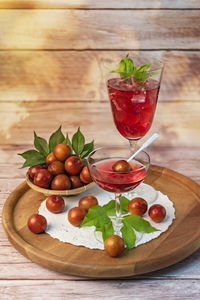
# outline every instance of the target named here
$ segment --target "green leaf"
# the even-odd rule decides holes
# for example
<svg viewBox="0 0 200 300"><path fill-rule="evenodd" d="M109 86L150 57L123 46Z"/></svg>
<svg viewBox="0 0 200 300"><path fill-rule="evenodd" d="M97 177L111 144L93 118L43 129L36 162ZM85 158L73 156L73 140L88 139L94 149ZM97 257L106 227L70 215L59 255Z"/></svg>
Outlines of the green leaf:
<svg viewBox="0 0 200 300"><path fill-rule="evenodd" d="M118 71L121 72L125 71L126 69L126 64L124 60L121 60L118 67Z"/></svg>
<svg viewBox="0 0 200 300"><path fill-rule="evenodd" d="M108 215L115 215L115 200L113 200L109 201L107 204L106 203L103 207ZM121 199L121 211L124 212L128 212L128 203L130 202L126 197L122 196ZM118 205L118 210L119 208L119 203Z"/></svg>
<svg viewBox="0 0 200 300"><path fill-rule="evenodd" d="M90 226L94 226L96 227L96 231L100 231L102 232L102 236L104 240L109 236L113 234L114 234L114 230L113 225L111 220L108 216L107 213L107 209L106 211L105 207L106 206L102 207L98 205L89 209L87 214L84 219L80 227Z"/></svg>
<svg viewBox="0 0 200 300"><path fill-rule="evenodd" d="M110 222L105 224L104 226L100 228L96 228L96 231L98 231L102 232L102 235L104 242L108 236L109 238L109 236L114 234L114 230L113 225L111 220Z"/></svg>
<svg viewBox="0 0 200 300"><path fill-rule="evenodd" d="M106 204L103 206L103 208L106 212L108 215L115 215L115 200L112 200L110 201Z"/></svg>
<svg viewBox="0 0 200 300"><path fill-rule="evenodd" d="M49 143L49 149L51 153L54 150L55 146L63 142L64 140L65 139L63 134L61 130L61 126L60 126L57 131L56 131L50 136Z"/></svg>
<svg viewBox="0 0 200 300"><path fill-rule="evenodd" d="M25 159L26 159L30 157L31 156L37 155L38 151L34 150L29 150L23 153L19 153L17 154L21 156Z"/></svg>
<svg viewBox="0 0 200 300"><path fill-rule="evenodd" d="M132 60L128 57L128 54L124 60L126 66L125 71L128 73L132 73L134 69L134 64Z"/></svg>
<svg viewBox="0 0 200 300"><path fill-rule="evenodd" d="M147 81L145 80L152 76L158 74L158 72L148 72L144 71L140 72L140 70L138 73L137 69L135 73L134 72L134 77L136 81L142 81L140 82Z"/></svg>
<svg viewBox="0 0 200 300"><path fill-rule="evenodd" d="M155 231L159 231L159 230L151 226L149 222L145 220L141 217L137 215L130 215L123 217L123 221L127 222L125 223L133 227L136 231L144 233L150 233Z"/></svg>
<svg viewBox="0 0 200 300"><path fill-rule="evenodd" d="M126 245L127 249L130 249L134 247L136 239L136 236L134 231L131 226L127 223L126 222L125 220L122 220L123 226L120 231L121 231L122 235L122 237Z"/></svg>
<svg viewBox="0 0 200 300"><path fill-rule="evenodd" d="M140 71L144 71L147 67L148 68L152 65L150 64L146 64L144 65L140 66L135 70L142 72Z"/></svg>
<svg viewBox="0 0 200 300"><path fill-rule="evenodd" d="M42 164L46 162L46 157L42 155L42 154L35 150L29 150L23 153L19 154L17 154L21 156L26 160L23 166L22 167L22 168L30 166L29 167L40 164Z"/></svg>
<svg viewBox="0 0 200 300"><path fill-rule="evenodd" d="M80 226L80 227L89 226L94 226L98 228L101 228L106 224L110 222L110 218L107 216L106 212L103 207L102 207L98 205L89 209L88 212Z"/></svg>
<svg viewBox="0 0 200 300"><path fill-rule="evenodd" d="M68 136L68 133L67 135L63 142L64 143L68 145L70 147L71 151L73 151L72 144Z"/></svg>
<svg viewBox="0 0 200 300"><path fill-rule="evenodd" d="M45 139L38 136L37 135L35 131L34 132L34 145L37 150L43 155L46 157L49 153L49 147L47 141Z"/></svg>
<svg viewBox="0 0 200 300"><path fill-rule="evenodd" d="M112 71L112 73L119 73L121 78L125 78L132 75L134 68L134 64L132 60L128 57L128 53L125 58L126 59L121 60L120 62L117 70Z"/></svg>
<svg viewBox="0 0 200 300"><path fill-rule="evenodd" d="M80 130L80 127L79 127L76 133L73 135L72 140L72 145L74 152L78 155L80 155L83 150L85 143L85 139L83 135Z"/></svg>
<svg viewBox="0 0 200 300"><path fill-rule="evenodd" d="M128 78L132 76L134 76L134 77L136 81L140 81L142 82L148 80L146 79L154 75L159 74L156 72L148 72L144 70L148 68L152 65L150 64L146 64L135 68L133 61L126 55L126 57L122 60L121 60L119 64L118 69L110 72L112 73L116 73L120 74L120 77L123 78Z"/></svg>
<svg viewBox="0 0 200 300"><path fill-rule="evenodd" d="M130 201L129 202L129 198L128 200L125 196L122 196L121 199L121 208L122 212L128 212L128 205Z"/></svg>
<svg viewBox="0 0 200 300"><path fill-rule="evenodd" d="M126 64L124 59L120 61L119 65L117 70L111 71L113 73L119 73L127 71L126 70Z"/></svg>
<svg viewBox="0 0 200 300"><path fill-rule="evenodd" d="M94 139L93 141L87 144L85 144L83 149L80 155L80 158L84 158L90 154L88 153L91 153L94 149Z"/></svg>

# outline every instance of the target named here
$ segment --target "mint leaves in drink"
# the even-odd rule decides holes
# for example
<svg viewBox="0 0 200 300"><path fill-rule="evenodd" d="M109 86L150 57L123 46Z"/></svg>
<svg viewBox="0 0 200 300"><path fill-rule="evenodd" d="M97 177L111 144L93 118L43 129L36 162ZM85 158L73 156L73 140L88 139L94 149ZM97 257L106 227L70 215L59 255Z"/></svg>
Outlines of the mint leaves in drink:
<svg viewBox="0 0 200 300"><path fill-rule="evenodd" d="M140 66L136 68L133 61L128 57L129 55L128 53L125 58L121 60L117 69L110 72L113 73L118 73L122 79L128 78L132 76L134 76L134 78L136 81L143 82L147 80L150 77L157 74L157 72L152 72L145 70L149 68L150 68L151 64L147 64Z"/></svg>

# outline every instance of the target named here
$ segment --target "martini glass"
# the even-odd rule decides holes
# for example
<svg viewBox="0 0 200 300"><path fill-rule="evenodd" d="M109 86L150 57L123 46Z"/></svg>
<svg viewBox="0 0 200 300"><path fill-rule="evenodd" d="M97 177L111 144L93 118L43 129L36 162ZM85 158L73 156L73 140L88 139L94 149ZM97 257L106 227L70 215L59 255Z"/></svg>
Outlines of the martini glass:
<svg viewBox="0 0 200 300"><path fill-rule="evenodd" d="M135 80L134 75L124 79L120 78L120 75L115 73L110 73L118 66L111 64L106 64L107 78L107 88L114 122L116 127L121 135L129 141L131 154L135 151L137 141L143 137L149 130L152 124L156 108L160 86L163 68L163 64L151 56L140 56L133 59L136 67L146 64L152 64L146 71L155 72L156 74L150 77L145 82L139 82Z"/></svg>
<svg viewBox="0 0 200 300"><path fill-rule="evenodd" d="M124 146L112 146L110 147L104 147L96 149L88 155L87 161L91 176L98 186L104 190L115 194L115 203L116 221L116 225L119 229L121 222L120 223L121 211L121 195L130 191L134 189L143 181L147 174L148 169L150 165L150 158L148 154L144 151L141 152L132 160L128 162L131 166L131 171L127 173L120 173L113 171L113 164L120 160L127 160L130 153L128 148Z"/></svg>

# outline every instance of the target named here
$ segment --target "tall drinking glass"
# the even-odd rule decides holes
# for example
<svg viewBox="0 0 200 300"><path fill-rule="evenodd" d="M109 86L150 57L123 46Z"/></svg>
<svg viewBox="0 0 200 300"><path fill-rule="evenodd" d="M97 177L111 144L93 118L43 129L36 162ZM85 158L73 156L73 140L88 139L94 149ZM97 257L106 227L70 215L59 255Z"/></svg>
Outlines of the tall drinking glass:
<svg viewBox="0 0 200 300"><path fill-rule="evenodd" d="M116 62L115 67L109 63L106 68L107 76L107 88L113 117L115 125L121 135L129 140L131 153L134 152L137 141L143 137L147 133L151 126L156 108L160 86L163 68L163 64L151 56L149 58L147 55L143 56L140 55L134 59L134 57L130 57L134 62L136 68L147 63L152 65L144 71L153 72L154 75L150 76L144 81L137 81L134 75L127 78L120 78L120 74L110 72L118 66ZM110 66L110 70L108 70L108 65Z"/></svg>

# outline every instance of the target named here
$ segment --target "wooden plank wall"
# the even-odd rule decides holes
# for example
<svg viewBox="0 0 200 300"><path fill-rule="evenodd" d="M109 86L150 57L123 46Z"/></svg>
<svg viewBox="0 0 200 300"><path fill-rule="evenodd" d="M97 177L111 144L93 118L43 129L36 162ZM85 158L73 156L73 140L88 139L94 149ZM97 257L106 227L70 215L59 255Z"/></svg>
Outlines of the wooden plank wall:
<svg viewBox="0 0 200 300"><path fill-rule="evenodd" d="M8 195L24 178L25 170L18 169L23 160L16 154L30 148L33 143L33 128L39 134L46 137L61 124L70 135L79 125L88 139L95 138L96 145L125 144L126 142L118 133L113 124L105 87L105 82L102 66L110 58L114 63L129 51L133 56L142 54L153 55L165 61L165 66L157 111L153 126L149 134L157 130L161 135L149 151L152 157L152 162L169 167L191 177L200 183L200 160L199 156L200 144L200 34L200 0L194 0L126 0L104 0L100 1L90 0L0 0L0 168L0 208ZM129 289L144 298L148 296L150 286L153 299L161 299L161 294L156 289L157 285L166 291L162 298L172 298L178 295L186 300L191 295L190 280L193 280L192 296L196 296L200 291L198 284L199 274L199 252L184 262L160 272L140 277L140 282L128 281L109 282L105 283L91 282L75 283L79 279L50 272L33 264L16 252L5 238L1 227L0 256L0 290L7 299L30 299L37 296L38 291L50 299L65 295L71 297L79 291L79 296L88 299L104 295L103 290L108 290L110 299L116 295L116 288L122 288L126 300ZM91 287L93 292L88 292Z"/></svg>

